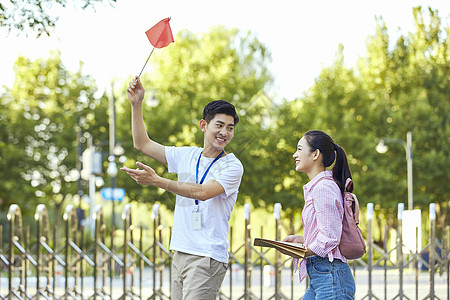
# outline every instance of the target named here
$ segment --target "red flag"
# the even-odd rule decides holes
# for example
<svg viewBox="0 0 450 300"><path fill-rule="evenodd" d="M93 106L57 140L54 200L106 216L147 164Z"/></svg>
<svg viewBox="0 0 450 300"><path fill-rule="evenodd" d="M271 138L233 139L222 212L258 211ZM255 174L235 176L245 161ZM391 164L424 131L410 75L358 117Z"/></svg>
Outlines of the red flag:
<svg viewBox="0 0 450 300"><path fill-rule="evenodd" d="M155 25L147 31L146 30L146 34L151 44L156 48L162 48L167 46L171 43L175 41L174 40L169 22L171 18L167 18L162 20Z"/></svg>

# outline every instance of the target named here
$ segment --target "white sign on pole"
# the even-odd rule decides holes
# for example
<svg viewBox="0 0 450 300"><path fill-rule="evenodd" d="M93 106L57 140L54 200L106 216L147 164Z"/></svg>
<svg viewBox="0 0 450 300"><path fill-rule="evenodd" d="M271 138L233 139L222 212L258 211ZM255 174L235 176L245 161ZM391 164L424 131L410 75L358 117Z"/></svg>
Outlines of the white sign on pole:
<svg viewBox="0 0 450 300"><path fill-rule="evenodd" d="M405 254L409 254L411 250L411 252L416 253L421 251L422 247L421 237L422 233L421 210L417 209L414 210L404 210L402 216L403 216L402 229L403 238L404 250L406 250Z"/></svg>

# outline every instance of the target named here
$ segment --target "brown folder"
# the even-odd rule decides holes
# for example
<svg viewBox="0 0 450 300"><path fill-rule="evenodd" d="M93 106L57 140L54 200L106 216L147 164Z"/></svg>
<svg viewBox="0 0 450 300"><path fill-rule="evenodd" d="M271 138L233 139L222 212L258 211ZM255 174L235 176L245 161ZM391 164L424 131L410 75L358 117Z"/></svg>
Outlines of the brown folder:
<svg viewBox="0 0 450 300"><path fill-rule="evenodd" d="M253 245L255 246L268 247L273 248L283 253L284 254L295 257L305 257L306 250L307 250L306 246L300 243L285 242L259 238L255 238L254 241Z"/></svg>

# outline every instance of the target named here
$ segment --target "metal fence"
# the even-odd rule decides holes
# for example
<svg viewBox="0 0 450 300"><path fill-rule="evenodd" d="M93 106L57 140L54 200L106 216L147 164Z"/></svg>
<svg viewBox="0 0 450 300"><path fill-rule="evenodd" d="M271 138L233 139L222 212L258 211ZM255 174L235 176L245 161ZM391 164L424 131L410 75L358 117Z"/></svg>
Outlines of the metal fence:
<svg viewBox="0 0 450 300"><path fill-rule="evenodd" d="M135 227L132 222L131 205L125 205L122 215L123 229L120 234L113 228L107 233L102 206L97 206L93 215L95 226L92 242L85 242L84 226L79 226L74 206L68 204L63 215L64 233L62 239L57 239L55 227L50 225L47 209L42 203L36 207L34 232L23 228L20 206L12 204L7 214L8 224L8 244L1 245L3 231L0 226L0 299L68 299L89 299L93 298L110 299L170 299L170 284L172 253L163 243L163 237L169 237L172 229L161 226L159 205L155 204L152 209L151 230ZM373 242L372 227L373 204L369 203L367 207L367 229L366 233L367 253L363 258L350 262L357 285L357 299L449 299L449 226L443 237L435 237L435 221L434 204L430 205L428 244L420 250L405 252L405 245L402 233L402 216L403 206L399 206L396 246L388 248L387 231L385 227L383 249ZM254 247L252 243L252 237L262 237L263 230L251 229L250 210L246 205L244 216L244 240L238 245L233 245L233 233L235 228L230 227L230 254L229 269L219 294L218 299L300 299L309 283L299 285L291 259L271 249ZM275 236L267 237L279 240L281 236L280 205L276 203L274 216ZM144 235L151 236L151 245L143 246ZM430 282L424 286L422 281L425 276ZM58 240L65 241L60 246Z"/></svg>

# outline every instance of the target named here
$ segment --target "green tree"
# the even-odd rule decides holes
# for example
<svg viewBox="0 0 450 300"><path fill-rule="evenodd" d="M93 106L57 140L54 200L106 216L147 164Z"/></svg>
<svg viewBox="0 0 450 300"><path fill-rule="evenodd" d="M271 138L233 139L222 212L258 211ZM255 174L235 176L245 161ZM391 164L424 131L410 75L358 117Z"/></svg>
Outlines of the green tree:
<svg viewBox="0 0 450 300"><path fill-rule="evenodd" d="M254 174L253 165L249 163L252 153L247 150L259 147L258 136L263 136L262 127L254 113L253 98L270 84L272 79L267 67L270 57L268 50L250 33L242 33L235 29L227 29L223 27L216 27L203 34L195 35L188 31L179 32L175 39L176 43L158 52L158 56L152 57L150 63L154 70L141 76L147 91L146 101L149 105L144 108L144 116L150 136L159 143L166 145L203 145L203 136L199 130L198 123L202 116L203 107L212 100L225 99L234 104L241 118L229 150L237 154L245 166L244 176L240 191L239 202L254 195L248 184ZM138 186L130 178L124 178L121 184L127 187L127 192L131 199L151 202L161 199L169 208L173 208L175 198L172 194L152 188ZM118 128L118 138L124 142L129 157L146 162L155 167L158 174L168 176L164 167L145 158L132 148L131 132L129 125ZM124 87L120 90L118 124L130 124L130 110ZM132 159L127 162L131 167L136 161Z"/></svg>
<svg viewBox="0 0 450 300"><path fill-rule="evenodd" d="M421 6L414 9L416 31L398 39L394 49L389 51L385 27L381 23L376 36L369 43L369 59L361 62L359 67L365 88L371 91L369 95L371 102L370 111L378 128L376 132L378 137L391 137L405 140L406 132L411 130L413 138L414 184L414 202L416 207L427 209L428 203L433 202L444 204L449 199L448 189L445 188L446 177L444 173L450 162L446 145L449 143L450 129L448 119L448 112L450 108L449 65L450 54L448 28L442 28L441 21L436 11L429 9L430 23L425 25ZM390 151L383 156L376 156L379 162L377 171L388 176L380 178L380 185L393 188L387 192L389 198L387 206L393 206L399 199L406 200L406 171L405 150L399 145L390 145Z"/></svg>
<svg viewBox="0 0 450 300"><path fill-rule="evenodd" d="M321 130L331 135L349 154L349 162L353 172L355 182L359 182L358 170L364 167L362 161L357 159L358 155L348 150L368 137L362 136L355 137L355 133L366 131L367 122L364 121L363 112L360 108L366 106L365 102L359 100L364 99L364 93L353 71L345 67L343 60L343 49L340 45L334 64L330 67L323 69L315 83L304 97L296 100L283 102L277 113L277 122L276 131L280 138L271 146L274 150L271 156L277 158L277 165L272 172L277 183L275 192L276 198L291 215L299 211L303 205L303 191L302 187L308 180L307 175L297 173L292 155L296 151L297 143L307 130Z"/></svg>
<svg viewBox="0 0 450 300"><path fill-rule="evenodd" d="M450 56L448 27L443 27L436 11L429 9L430 21L425 25L422 8L418 7L413 10L416 24L415 32L398 38L396 43L390 44L387 29L382 19L378 19L376 34L368 39L366 57L361 57L355 70L346 68L343 63L342 47L338 52L334 64L324 69L306 96L294 101L283 103L278 112L277 130L286 140L285 146L274 148L280 153L274 156L282 160L280 170L292 170L292 155L296 143L304 132L311 129L319 129L328 133L347 151L356 189L363 207L368 202L376 203L375 209L388 216L395 216L398 202L407 203L407 184L405 151L401 145L391 144L388 153L382 155L374 151L379 138L387 137L405 140L407 131L411 131L413 136L414 182L414 207L427 210L430 202L437 203L443 217L439 221L441 225L448 223L449 195L446 183L448 177L444 174L450 163L447 147L449 140L449 132L448 111L450 110L449 61ZM288 207L295 207L295 201L288 198L299 191L299 184L279 186L280 192L277 196L285 195L283 206ZM274 178L283 178L283 174L277 174Z"/></svg>
<svg viewBox="0 0 450 300"><path fill-rule="evenodd" d="M96 89L95 82L88 76L82 75L81 69L76 73L68 72L61 63L59 52L53 52L49 58L32 61L20 56L15 64L16 79L12 88L2 95L2 109L0 114L2 118L0 153L0 163L3 170L9 170L1 174L0 190L4 209L11 203L18 203L24 213L35 210L37 204L44 203L60 209L64 201L71 198L77 191L77 181L71 175L76 167L77 147L77 131L87 131L99 138L107 139L107 124L105 118L107 106L103 98L94 96Z"/></svg>

